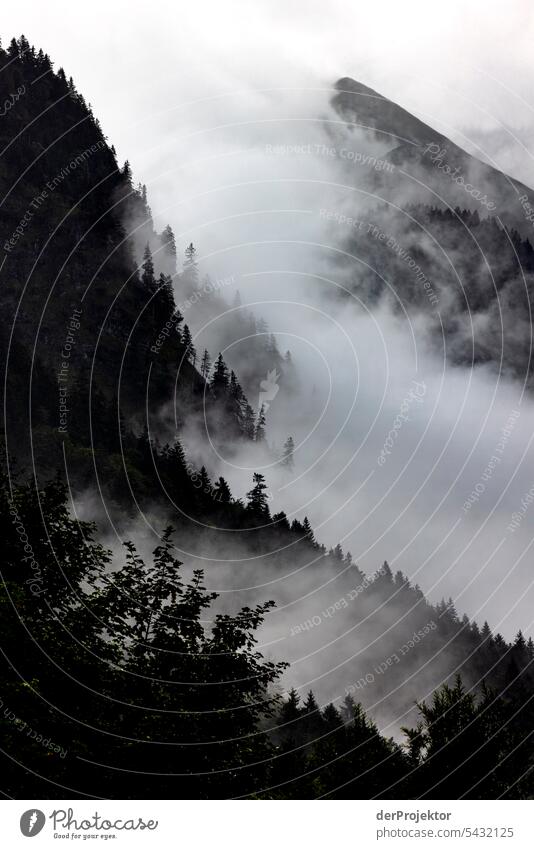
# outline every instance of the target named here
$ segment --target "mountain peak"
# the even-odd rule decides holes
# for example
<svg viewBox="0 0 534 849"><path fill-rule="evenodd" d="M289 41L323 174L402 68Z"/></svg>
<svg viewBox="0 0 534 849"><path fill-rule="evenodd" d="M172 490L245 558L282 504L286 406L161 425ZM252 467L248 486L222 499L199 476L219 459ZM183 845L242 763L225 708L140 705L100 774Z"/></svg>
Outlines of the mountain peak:
<svg viewBox="0 0 534 849"><path fill-rule="evenodd" d="M332 105L348 123L355 124L378 135L385 141L389 139L392 148L400 144L422 145L442 141L444 137L439 133L404 109L369 87L349 77L342 77L333 85L337 92L331 100Z"/></svg>
<svg viewBox="0 0 534 849"><path fill-rule="evenodd" d="M369 87L350 77L342 77L334 85L334 87L337 91L362 94L384 100L386 99L379 93Z"/></svg>

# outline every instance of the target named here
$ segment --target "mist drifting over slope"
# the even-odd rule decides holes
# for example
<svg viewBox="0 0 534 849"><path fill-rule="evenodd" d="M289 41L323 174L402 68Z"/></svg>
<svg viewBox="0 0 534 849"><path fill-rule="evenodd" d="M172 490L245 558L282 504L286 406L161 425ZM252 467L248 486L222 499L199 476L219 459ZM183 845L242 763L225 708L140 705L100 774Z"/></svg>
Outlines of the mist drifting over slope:
<svg viewBox="0 0 534 849"><path fill-rule="evenodd" d="M396 210L409 203L417 199L412 183L388 157L395 145L358 127L347 128L329 102L334 90L308 96L284 93L272 104L260 103L251 126L237 103L229 128L210 132L204 158L198 136L176 157L192 166L197 194L180 208L191 224L178 235L182 244L192 238L199 247L199 271L224 284L215 297L209 292L186 310L197 349L217 354L221 337L232 340L221 352L239 375L248 368L242 338L231 336L235 316L248 309L266 321L281 350L290 349L298 378L293 395L276 392L267 402L268 441L272 451L232 444L221 446L199 420L184 421L183 442L189 456L206 464L212 477L223 474L235 495L245 497L255 470L264 473L269 488L271 512L284 509L290 518L308 516L319 540L330 547L340 543L365 573L373 574L385 558L421 587L431 600L453 596L458 610L512 637L518 621L530 624L531 586L528 522L513 520L531 486L528 464L533 423L532 401L521 380L507 378L498 366L504 331L495 326L495 361L486 365L450 362L450 335L432 338L436 319L445 319L452 308L452 293L433 279L431 313L413 306L368 252L346 250L352 232L362 229L389 251L388 239L413 250L412 237L396 225L384 235L383 205L390 206L387 189L394 187ZM223 546L207 526L198 540L178 539L179 555L205 568L210 588L221 593L221 605L228 610L269 596L278 606L262 632L262 651L292 661L284 683L314 690L322 700L337 699L396 652L398 636L388 633L387 619L379 643L343 604L331 618L323 613L354 591L347 568L327 577L313 569L313 561L295 570L289 549L284 567L272 573L268 551L260 555L249 547L246 533L234 531ZM416 681L378 699L360 691L363 702L395 732L406 718L406 705L428 694L448 673L447 657L435 657L431 670L420 670ZM393 295L369 303L358 288L370 270ZM160 514L139 516L130 529L139 540L161 527ZM275 456L289 433L295 440L294 469L281 468ZM261 400L260 382L248 397L258 410ZM440 246L427 239L426 252L439 254ZM425 293L423 280L414 273L415 284ZM480 323L480 315L468 313L469 322ZM301 624L312 621L315 627L299 631ZM178 281L175 298L182 303Z"/></svg>
<svg viewBox="0 0 534 849"><path fill-rule="evenodd" d="M382 201L401 207L420 199L421 189L406 172L405 163L388 158L396 143L390 136L350 127L331 103L336 79L348 73L397 101L454 141L529 184L530 157L517 155L532 132L532 121L524 117L519 91L510 98L506 86L514 77L514 59L499 69L500 84L489 87L482 71L466 93L459 90L460 77L422 79L421 36L405 46L395 46L395 8L390 4L383 20L379 63L364 35L376 24L364 15L356 50L352 36L339 49L340 20L349 13L343 4L333 8L321 64L312 49L305 55L291 52L291 26L281 52L272 27L265 28L259 51L249 51L228 63L232 48L231 26L221 21L224 38L202 33L209 51L193 50L186 36L201 29L199 20L186 13L175 61L181 72L167 73L173 40L159 21L146 21L157 33L165 60L117 69L117 87L136 93L109 102L86 68L60 53L94 103L122 157L132 158L135 176L146 183L155 221L173 224L180 252L192 240L197 247L200 273L226 283L220 291L227 304L211 312L192 307L187 314L199 352L208 347L213 357L235 312L248 309L265 319L281 350L290 349L299 380L292 399L281 392L268 403L268 440L279 448L290 434L296 443L294 470L282 470L268 452L212 446L197 421L184 423L184 445L189 455L228 480L235 495L245 496L255 470L266 475L273 511L284 509L291 518L308 516L319 540L329 546L340 542L364 571L372 574L385 558L419 584L432 600L453 596L459 609L511 637L520 623L531 630L531 530L522 503L533 484L530 468L533 405L520 377L513 380L499 370L499 350L516 328L505 321L490 326L497 354L493 365L456 365L448 358L450 339L435 333L436 317L445 319L451 303L437 281L431 281L440 299L426 311L411 309L398 292L396 309L383 297L370 306L355 286L365 273L383 274L365 252L353 252L348 243L355 228L382 227ZM210 583L233 608L251 596L275 598L279 606L264 634L264 647L292 660L292 681L313 687L324 699L342 692L348 681L342 670L329 681L323 679L340 661L336 634L347 632L348 656L366 645L339 611L332 635L324 622L301 646L290 630L345 594L306 569L293 574L290 552L286 571L272 578L238 533L231 536L223 552L211 544L209 528L204 531L202 554L178 540L183 555L202 559ZM237 337L223 353L239 375L247 366ZM138 537L157 527L159 516L141 516L132 525ZM237 5L255 27L265 20L266 8L248 11ZM470 322L479 327L488 316L471 314L461 331L469 343ZM484 33L471 48L476 59L484 53ZM391 236L404 248L398 228L382 240L384 253ZM511 16L506 25L517 35L519 23ZM314 27L325 10L311 9ZM450 56L462 48L445 39ZM261 387L248 399L258 408ZM395 293L395 279L385 278L383 284ZM426 52L432 53L432 41L425 32ZM436 91L440 92L441 112L436 115ZM307 25L295 13L294 28ZM451 18L465 11L452 4ZM499 125L504 119L514 126L510 132ZM441 253L429 238L426 250ZM243 306L233 306L237 290ZM522 333L527 353L531 341Z"/></svg>
<svg viewBox="0 0 534 849"><path fill-rule="evenodd" d="M236 280L226 296L231 304L233 289L239 289L244 306L264 317L283 350L290 348L298 369L300 388L294 404L273 401L268 411L269 440L280 446L289 432L296 438L295 469L290 478L266 460L262 470L255 455L232 459L211 457L212 468L227 477L234 491L245 494L253 470L265 472L276 508L310 518L319 538L329 545L341 542L369 572L386 556L432 593L461 596L461 609L497 621L503 611L479 592L508 573L511 596L516 600L528 587L528 555L521 557L529 541L525 526L505 535L510 518L531 486L527 464L532 421L531 403L520 381L505 380L497 367L452 367L446 358L446 340L439 340L442 353L429 345L424 314L414 313L406 303L394 316L384 303L371 312L350 289L367 257L354 255L344 267L339 261L348 233L356 220L373 227L378 203L388 190L373 191L375 175L394 180L397 195L403 178L386 168L387 143L378 145L363 132L348 133L329 104L329 92L307 98L300 93L279 95L275 109L260 107L254 128L223 130L220 148L210 133L211 161L195 174L199 197L190 216L204 223L187 231L202 246L204 238L211 248L207 257L200 251L200 267L215 277ZM409 408L387 460L381 467L377 460L403 404ZM214 326L228 319L224 310L205 327L196 328L195 346L209 348ZM484 491L466 511L461 507L485 473ZM502 454L486 472L504 430L510 430ZM239 374L239 339L228 353ZM241 103L230 124L242 125ZM502 557L491 556L504 536ZM529 592L519 604L526 618ZM212 151L223 148L227 156L214 156ZM193 434L185 442L195 452ZM198 158L199 141L196 137L192 146ZM421 395L409 400L417 384ZM494 328L497 349L501 330ZM243 106L250 120L250 103ZM408 180L407 201L412 197Z"/></svg>

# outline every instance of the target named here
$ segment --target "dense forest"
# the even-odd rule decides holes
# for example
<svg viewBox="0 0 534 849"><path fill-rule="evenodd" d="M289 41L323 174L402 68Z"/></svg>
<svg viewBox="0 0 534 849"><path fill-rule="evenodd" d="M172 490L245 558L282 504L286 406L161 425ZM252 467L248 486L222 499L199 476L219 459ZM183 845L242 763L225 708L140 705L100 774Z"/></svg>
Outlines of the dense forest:
<svg viewBox="0 0 534 849"><path fill-rule="evenodd" d="M249 402L250 390L270 368L280 373L281 392L295 393L299 381L290 353L282 354L266 324L247 310L236 309L234 320L249 341L242 374L218 350L196 350L189 320L217 310L223 295L200 273L195 244L178 247L171 227L155 231L144 185L134 186L130 164L120 164L91 110L66 74L22 37L0 51L0 101L5 105L0 127L1 360L4 366L3 443L0 508L3 541L0 640L3 683L0 698L2 791L6 797L205 798L526 798L533 794L531 745L534 644L519 632L512 643L458 614L452 600L430 605L420 588L385 563L372 577L365 576L340 545L326 550L306 517L292 518L270 509L266 477L253 473L246 499L235 496L223 476L212 480L206 466L188 458L182 437L185 426L203 428L221 447L242 444L267 452L268 416ZM290 567L337 579L326 609L350 597L353 623L376 650L348 675L339 699L320 705L314 692L285 691L286 659L269 657L258 648L260 628L277 612L268 594L229 613L195 561L175 556L186 546L197 552L203 540L198 527L211 528L210 548L224 548L229 530L247 534L234 553L250 552L272 576ZM467 290L473 309L483 309L485 286L505 290L520 268L534 270L533 247L515 232L506 233L494 221L430 208L416 211L418 220L463 254L467 275L478 263L476 249L463 244L465 218L495 254L495 270ZM117 522L147 507L160 516L160 541L149 560L126 538L121 555L108 551L95 524L80 520L73 509L73 495L98 489ZM390 271L414 308L433 309L427 294L410 290L403 257L395 256ZM412 709L403 731L389 732L379 704L399 690L399 716ZM428 271L440 300L448 293L446 269ZM277 462L291 467L294 442L289 434ZM294 626L297 638L309 639L314 618ZM455 296L450 333L463 314L460 297ZM384 296L374 280L367 288L370 299ZM455 357L468 357L459 336ZM426 666L435 667L429 696ZM488 358L481 337L475 357ZM373 250L377 239L367 234L365 251ZM521 350L508 363L520 370ZM413 257L424 266L424 244Z"/></svg>
<svg viewBox="0 0 534 849"><path fill-rule="evenodd" d="M440 626L472 646L477 666L495 679L496 687L465 688L459 676L418 706L419 722L405 731L405 745L384 736L350 693L338 704L318 705L312 691L302 697L294 690L282 695L274 686L285 664L266 660L257 649L255 632L272 605L269 601L228 614L215 614L208 627L204 618L216 597L205 589L201 569L184 581L180 563L173 554L173 528L164 529L151 562L145 563L132 543L126 541L124 562L118 566L94 537L95 527L70 517L61 482L52 482L38 494L31 485L16 486L3 475L0 493L0 518L4 543L1 603L2 686L1 707L3 792L7 797L204 798L250 797L259 798L524 798L532 796L531 726L534 646L519 634L512 646L490 632L460 623L453 611L440 619ZM252 490L246 507L250 521L263 519L260 487ZM379 593L394 594L395 584L387 569Z"/></svg>
<svg viewBox="0 0 534 849"><path fill-rule="evenodd" d="M450 363L470 366L484 364L506 376L523 381L531 390L533 383L530 349L531 316L533 307L534 251L530 239L491 215L484 216L465 208L441 208L409 203L400 211L385 204L377 204L361 225L348 227L345 243L352 259L343 265L351 280L351 290L371 307L385 301L397 315L408 314L412 320L423 319L421 325L429 348L445 353Z"/></svg>

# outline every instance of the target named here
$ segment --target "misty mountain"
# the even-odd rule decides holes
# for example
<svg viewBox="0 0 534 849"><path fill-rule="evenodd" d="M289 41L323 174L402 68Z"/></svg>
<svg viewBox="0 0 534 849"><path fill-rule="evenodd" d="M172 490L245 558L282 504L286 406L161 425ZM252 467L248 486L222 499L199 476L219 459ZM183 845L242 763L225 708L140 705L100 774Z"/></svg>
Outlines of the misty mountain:
<svg viewBox="0 0 534 849"><path fill-rule="evenodd" d="M202 352L195 352L186 318L174 300L186 301L200 286L193 251L177 272L176 248L171 228L155 232L143 185L134 187L128 162L121 169L91 110L61 68L54 74L49 58L23 40L13 44L3 56L2 93L19 92L0 125L0 143L3 153L0 173L2 265L0 346L6 374L5 432L8 454L34 466L37 476L47 477L66 464L73 467L71 484L76 492L100 473L110 494L115 476L121 474L121 438L129 433L139 435L166 406L170 435L175 436L177 421L216 418L220 434L232 438L244 435L242 420L204 391L207 383L199 372Z"/></svg>
<svg viewBox="0 0 534 849"><path fill-rule="evenodd" d="M465 209L502 216L508 227L517 229L524 237L531 235L533 226L519 198L526 196L523 204L534 202L533 190L487 163L468 153L444 135L371 89L349 78L341 78L334 86L338 93L331 100L333 107L346 122L349 135L358 129L387 148L386 159L402 173L402 186L393 184L398 181L389 180L387 185L388 201L393 202L406 196L407 192L414 194L420 203L436 206Z"/></svg>
<svg viewBox="0 0 534 849"><path fill-rule="evenodd" d="M390 101L372 89L348 77L337 80L334 87L338 92L332 99L332 104L348 123L365 129L376 138L383 137L385 143L389 144L392 150L403 144L420 147L432 142L442 144L446 141L445 137L396 104Z"/></svg>
<svg viewBox="0 0 534 849"><path fill-rule="evenodd" d="M384 300L393 312L416 323L429 347L445 355L451 363L466 365L487 364L504 374L532 386L531 336L530 332L534 264L531 240L533 231L531 208L534 198L532 190L470 154L402 108L356 82L346 78L337 82L332 104L348 126L339 132L344 144L361 150L363 138L371 151L385 163L380 169L362 166L351 171L366 199L346 203L341 211L329 211L329 218L351 259L342 261L352 290L372 307Z"/></svg>

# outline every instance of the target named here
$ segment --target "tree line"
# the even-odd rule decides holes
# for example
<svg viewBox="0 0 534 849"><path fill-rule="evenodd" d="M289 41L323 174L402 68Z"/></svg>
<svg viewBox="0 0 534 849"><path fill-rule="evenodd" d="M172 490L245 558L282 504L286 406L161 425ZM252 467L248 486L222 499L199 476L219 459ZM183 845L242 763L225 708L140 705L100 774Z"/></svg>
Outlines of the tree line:
<svg viewBox="0 0 534 849"><path fill-rule="evenodd" d="M509 648L507 677L499 692L484 685L478 692L466 689L460 679L437 690L430 701L420 703L418 725L405 729L404 744L383 734L351 695L338 704L318 705L312 691L302 697L294 689L283 695L275 685L287 665L282 661L266 660L258 650L256 632L273 605L269 601L228 614L212 612L217 595L205 588L202 570L189 569L185 578L182 564L174 555L173 528L163 529L151 561L145 562L132 542L124 543L124 557L114 558L95 539L96 527L70 516L63 487L57 480L38 493L31 485L17 484L3 472L0 478L0 519L4 549L0 597L3 680L1 712L3 793L16 798L110 797L117 798L526 798L532 796L532 682L529 671L534 658L533 647L520 635ZM263 485L258 475L245 507L262 520L266 517Z"/></svg>

